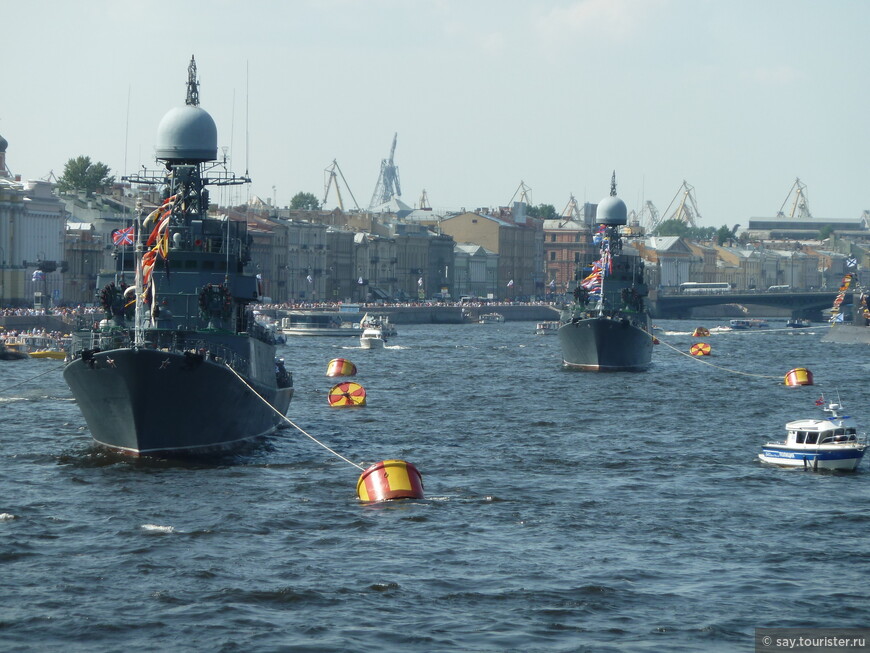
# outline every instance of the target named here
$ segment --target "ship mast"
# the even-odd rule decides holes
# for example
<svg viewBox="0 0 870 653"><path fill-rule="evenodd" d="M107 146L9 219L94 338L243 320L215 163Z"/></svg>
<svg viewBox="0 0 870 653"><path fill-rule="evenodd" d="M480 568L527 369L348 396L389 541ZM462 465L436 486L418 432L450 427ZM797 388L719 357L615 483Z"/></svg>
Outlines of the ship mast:
<svg viewBox="0 0 870 653"><path fill-rule="evenodd" d="M600 252L601 256L600 259L602 268L601 273L600 295L598 316L602 317L604 313L605 293L605 281L607 274L608 261L613 254L611 238L615 232L618 236L618 229L607 225L605 232L605 237L602 239ZM615 171L614 169L611 180L610 197L617 197Z"/></svg>

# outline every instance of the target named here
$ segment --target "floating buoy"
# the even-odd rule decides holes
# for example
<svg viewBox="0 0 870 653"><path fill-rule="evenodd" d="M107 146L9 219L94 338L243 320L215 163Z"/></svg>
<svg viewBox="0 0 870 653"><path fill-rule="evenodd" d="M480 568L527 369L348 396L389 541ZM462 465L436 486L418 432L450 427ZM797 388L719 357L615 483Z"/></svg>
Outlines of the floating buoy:
<svg viewBox="0 0 870 653"><path fill-rule="evenodd" d="M652 340L652 344L656 345L660 344L660 340L657 337L653 336Z"/></svg>
<svg viewBox="0 0 870 653"><path fill-rule="evenodd" d="M357 371L355 364L348 360L342 358L332 359L329 363L326 374L329 377L352 376L356 375Z"/></svg>
<svg viewBox="0 0 870 653"><path fill-rule="evenodd" d="M804 386L813 385L813 376L812 372L805 368L796 368L789 371L785 376L785 385L790 386Z"/></svg>
<svg viewBox="0 0 870 653"><path fill-rule="evenodd" d="M385 460L369 467L361 475L357 484L357 493L360 500L375 502L406 498L424 499L422 478L419 472L413 464L400 460Z"/></svg>
<svg viewBox="0 0 870 653"><path fill-rule="evenodd" d="M693 337L705 337L710 335L709 329L705 327L696 327L693 333Z"/></svg>
<svg viewBox="0 0 870 653"><path fill-rule="evenodd" d="M352 382L344 382L336 385L329 391L328 400L331 407L349 407L362 406L366 405L366 393L364 388L359 384Z"/></svg>
<svg viewBox="0 0 870 653"><path fill-rule="evenodd" d="M711 347L709 344L701 342L695 344L691 346L690 353L694 356L706 356L710 355L711 351Z"/></svg>

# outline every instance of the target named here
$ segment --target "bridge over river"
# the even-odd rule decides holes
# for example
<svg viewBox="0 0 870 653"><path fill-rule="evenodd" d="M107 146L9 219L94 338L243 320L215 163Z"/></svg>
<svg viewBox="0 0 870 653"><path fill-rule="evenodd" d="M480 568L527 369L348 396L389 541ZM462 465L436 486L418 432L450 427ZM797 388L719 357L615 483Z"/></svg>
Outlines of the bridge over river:
<svg viewBox="0 0 870 653"><path fill-rule="evenodd" d="M692 309L699 307L733 304L750 307L764 307L789 310L793 318L806 318L822 321L822 310L831 308L837 295L836 291L823 290L819 291L789 292L751 292L708 294L668 294L652 291L647 301L652 317L662 319L684 319L692 317ZM847 295L846 302L851 301Z"/></svg>

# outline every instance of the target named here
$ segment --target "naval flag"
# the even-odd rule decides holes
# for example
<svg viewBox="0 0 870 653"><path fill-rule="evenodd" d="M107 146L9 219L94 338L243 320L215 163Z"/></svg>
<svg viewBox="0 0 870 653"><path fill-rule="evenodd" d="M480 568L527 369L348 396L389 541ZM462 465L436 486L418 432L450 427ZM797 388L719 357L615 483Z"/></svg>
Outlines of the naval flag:
<svg viewBox="0 0 870 653"><path fill-rule="evenodd" d="M124 229L118 229L112 232L113 241L116 246L132 245L134 242L134 237L135 229L133 225Z"/></svg>
<svg viewBox="0 0 870 653"><path fill-rule="evenodd" d="M851 256L847 258L845 262L846 266L852 268L857 267L858 263L857 258L852 256Z"/></svg>

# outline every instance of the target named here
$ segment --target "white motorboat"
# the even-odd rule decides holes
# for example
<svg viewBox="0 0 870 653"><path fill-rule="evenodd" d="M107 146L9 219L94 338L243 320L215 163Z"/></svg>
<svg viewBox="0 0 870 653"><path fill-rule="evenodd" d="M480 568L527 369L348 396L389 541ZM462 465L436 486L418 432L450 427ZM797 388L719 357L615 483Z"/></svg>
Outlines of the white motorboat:
<svg viewBox="0 0 870 653"><path fill-rule="evenodd" d="M386 338L381 328L376 326L372 326L364 329L360 337L360 346L365 349L383 348L386 342Z"/></svg>
<svg viewBox="0 0 870 653"><path fill-rule="evenodd" d="M385 337L393 337L397 335L397 331L394 325L391 323L388 315L374 314L366 313L360 321L359 325L362 330L371 327L379 327Z"/></svg>
<svg viewBox="0 0 870 653"><path fill-rule="evenodd" d="M479 324L484 324L501 323L505 322L505 318L502 314L496 313L488 313L480 315L479 320Z"/></svg>
<svg viewBox="0 0 870 653"><path fill-rule="evenodd" d="M543 322L537 322L535 331L536 335L557 335L560 324L559 321L545 321Z"/></svg>
<svg viewBox="0 0 870 653"><path fill-rule="evenodd" d="M787 437L784 442L774 442L763 445L759 459L763 462L784 467L798 467L815 470L819 469L849 471L855 470L863 457L867 444L866 436L858 434L855 419L842 414L843 406L838 402L830 402L823 410L831 415L822 419L803 419L786 423ZM816 403L824 405L823 399Z"/></svg>

